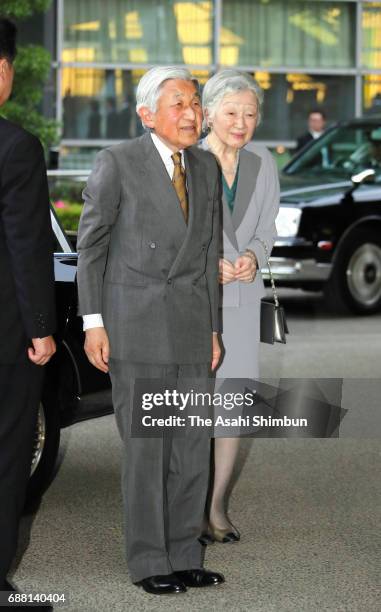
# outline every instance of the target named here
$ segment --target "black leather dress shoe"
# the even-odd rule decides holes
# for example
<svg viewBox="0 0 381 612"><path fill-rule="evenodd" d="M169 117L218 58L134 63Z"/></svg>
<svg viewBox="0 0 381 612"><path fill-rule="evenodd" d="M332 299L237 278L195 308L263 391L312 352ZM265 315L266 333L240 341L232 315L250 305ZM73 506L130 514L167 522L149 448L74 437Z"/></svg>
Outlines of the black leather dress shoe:
<svg viewBox="0 0 381 612"><path fill-rule="evenodd" d="M203 569L195 569L191 570L178 571L174 573L182 583L187 587L204 587L216 585L223 583L225 580L223 575L219 573L210 571Z"/></svg>
<svg viewBox="0 0 381 612"><path fill-rule="evenodd" d="M177 594L186 592L186 588L183 582L174 574L167 575L157 575L146 578L134 584L141 587L148 593L159 595L166 594Z"/></svg>

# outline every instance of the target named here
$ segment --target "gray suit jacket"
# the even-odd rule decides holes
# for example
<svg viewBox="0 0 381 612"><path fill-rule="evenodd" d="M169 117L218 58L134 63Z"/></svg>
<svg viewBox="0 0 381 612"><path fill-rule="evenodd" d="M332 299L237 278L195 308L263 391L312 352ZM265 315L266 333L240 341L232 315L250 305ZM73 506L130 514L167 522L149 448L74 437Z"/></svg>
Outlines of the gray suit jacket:
<svg viewBox="0 0 381 612"><path fill-rule="evenodd" d="M265 243L270 254L277 234L275 221L279 208L279 181L277 168L274 159L269 151L262 145L251 142L239 152L239 173L236 197L232 214L223 195L222 199L223 203L223 238L220 248L220 256L234 262L238 256L248 249L252 250L256 255L260 268L266 267L266 259L265 250L261 241ZM253 283L233 282L222 286L222 306L238 306L258 303L265 294L264 284L259 270ZM208 150L207 142L205 138L200 144L204 150Z"/></svg>
<svg viewBox="0 0 381 612"><path fill-rule="evenodd" d="M185 222L173 185L160 156L149 133L104 150L99 153L83 194L85 203L79 226L77 247L79 255L78 268L79 314L101 313L110 339L111 357L142 363L200 363L211 359L211 333L218 330L218 286L219 188L218 168L213 156L194 146L184 151L190 210L188 227Z"/></svg>

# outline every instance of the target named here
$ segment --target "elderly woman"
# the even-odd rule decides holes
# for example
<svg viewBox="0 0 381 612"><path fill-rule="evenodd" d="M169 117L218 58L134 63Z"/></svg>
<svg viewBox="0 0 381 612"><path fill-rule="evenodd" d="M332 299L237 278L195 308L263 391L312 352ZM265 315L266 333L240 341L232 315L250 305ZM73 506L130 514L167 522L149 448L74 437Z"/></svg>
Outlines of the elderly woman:
<svg viewBox="0 0 381 612"><path fill-rule="evenodd" d="M275 221L279 206L279 185L277 169L273 157L265 147L251 142L255 130L260 120L263 94L257 82L248 74L232 69L227 69L219 72L206 83L203 93L203 109L208 135L201 143L202 147L211 151L215 156L221 169L223 208L223 241L221 251L219 280L222 285L222 338L225 354L217 373L217 378L257 378L260 323L260 300L265 295L264 284L259 270L266 265L265 245L270 254L276 235ZM239 532L231 523L226 513L226 491L232 474L239 443L238 438L215 438L214 480L210 498L208 535L210 539L222 542L231 542L239 540Z"/></svg>

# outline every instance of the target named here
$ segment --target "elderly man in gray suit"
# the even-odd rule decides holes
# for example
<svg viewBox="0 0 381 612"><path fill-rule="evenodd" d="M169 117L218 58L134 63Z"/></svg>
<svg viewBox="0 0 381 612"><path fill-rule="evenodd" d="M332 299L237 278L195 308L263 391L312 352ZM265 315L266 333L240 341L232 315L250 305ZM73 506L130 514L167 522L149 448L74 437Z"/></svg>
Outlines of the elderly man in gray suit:
<svg viewBox="0 0 381 612"><path fill-rule="evenodd" d="M187 379L209 377L221 356L217 337L218 321L219 182L217 165L212 155L194 146L200 137L202 114L197 82L187 70L174 67L155 67L143 76L137 88L137 111L148 132L139 138L116 145L100 152L84 192L85 203L78 233L78 272L79 306L86 333L85 349L90 362L104 372L110 371L117 424L124 444L122 485L126 515L126 542L128 567L133 582L153 594L182 593L189 587L204 587L225 581L221 574L203 569L200 535L209 475L209 439L205 433L195 436L134 437L131 433L134 380L159 378L172 387Z"/></svg>

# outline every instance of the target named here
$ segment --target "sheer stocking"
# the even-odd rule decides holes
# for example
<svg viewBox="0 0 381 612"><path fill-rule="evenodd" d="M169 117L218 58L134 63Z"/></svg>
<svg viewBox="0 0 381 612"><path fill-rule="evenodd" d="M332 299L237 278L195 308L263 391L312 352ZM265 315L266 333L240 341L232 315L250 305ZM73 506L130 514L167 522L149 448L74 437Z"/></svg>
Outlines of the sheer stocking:
<svg viewBox="0 0 381 612"><path fill-rule="evenodd" d="M231 527L226 514L227 506L226 499L226 491L232 476L235 462L238 453L239 445L239 438L215 438L214 465L214 476L213 489L210 502L209 517L210 522L217 527L223 529Z"/></svg>

